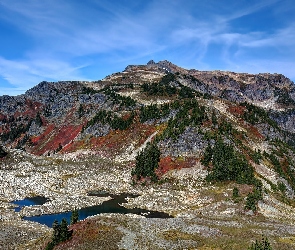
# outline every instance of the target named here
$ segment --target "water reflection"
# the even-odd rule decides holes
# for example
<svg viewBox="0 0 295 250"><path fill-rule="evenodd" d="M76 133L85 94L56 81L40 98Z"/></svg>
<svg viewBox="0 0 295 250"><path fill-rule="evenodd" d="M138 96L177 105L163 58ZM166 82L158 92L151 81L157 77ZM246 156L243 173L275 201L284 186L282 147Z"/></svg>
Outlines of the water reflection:
<svg viewBox="0 0 295 250"><path fill-rule="evenodd" d="M90 216L103 213L118 213L125 214L130 213L135 214L142 215L148 218L173 218L170 215L162 212L154 211L147 210L138 208L129 209L119 205L119 204L126 203L126 197L134 198L139 195L127 194L125 193L117 195L110 194L106 192L102 191L92 191L87 194L93 196L105 197L110 196L112 199L104 202L100 205L92 206L83 208L78 210L79 214L79 219L82 220ZM24 217L24 219L41 223L51 227L55 219L56 220L61 221L64 217L70 223L71 212L63 212L63 213L44 215L28 217ZM42 205L37 203L31 205ZM27 205L28 200L23 204ZM27 198L23 201L30 199L32 198Z"/></svg>

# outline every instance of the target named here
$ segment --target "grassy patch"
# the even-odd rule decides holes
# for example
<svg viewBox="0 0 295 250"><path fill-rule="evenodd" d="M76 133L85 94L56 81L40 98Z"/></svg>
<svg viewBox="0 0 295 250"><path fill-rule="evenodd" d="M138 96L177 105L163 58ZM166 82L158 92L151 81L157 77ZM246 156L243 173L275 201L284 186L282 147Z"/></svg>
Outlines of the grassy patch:
<svg viewBox="0 0 295 250"><path fill-rule="evenodd" d="M295 237L281 237L277 240L279 240L279 242L292 245L295 246Z"/></svg>

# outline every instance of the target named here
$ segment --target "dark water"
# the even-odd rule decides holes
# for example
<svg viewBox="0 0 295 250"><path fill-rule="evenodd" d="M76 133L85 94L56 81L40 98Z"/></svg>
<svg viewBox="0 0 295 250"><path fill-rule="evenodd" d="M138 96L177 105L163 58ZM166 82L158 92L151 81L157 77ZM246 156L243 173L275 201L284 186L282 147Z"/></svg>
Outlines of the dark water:
<svg viewBox="0 0 295 250"><path fill-rule="evenodd" d="M80 209L79 211L79 220L83 220L89 216L91 216L102 213L119 213L124 214L131 213L135 214L142 215L148 218L173 218L170 215L162 212L152 211L136 208L132 209L128 209L124 207L119 205L119 204L128 202L124 199L128 197L132 198L137 197L136 195L128 194L113 195L106 192L96 192L94 191L88 194L102 197L112 196L112 199L104 202L100 205L92 206ZM63 213L53 214L37 216L28 217L24 217L24 219L41 223L51 227L55 219L60 222L64 217L70 223L71 212L65 212Z"/></svg>
<svg viewBox="0 0 295 250"><path fill-rule="evenodd" d="M15 209L15 212L19 212L20 211L22 207L27 206L39 205L43 205L45 203L49 201L50 200L46 198L41 196L38 196L34 197L26 198L23 200L19 200L13 201L13 204L15 204L19 206L13 209Z"/></svg>

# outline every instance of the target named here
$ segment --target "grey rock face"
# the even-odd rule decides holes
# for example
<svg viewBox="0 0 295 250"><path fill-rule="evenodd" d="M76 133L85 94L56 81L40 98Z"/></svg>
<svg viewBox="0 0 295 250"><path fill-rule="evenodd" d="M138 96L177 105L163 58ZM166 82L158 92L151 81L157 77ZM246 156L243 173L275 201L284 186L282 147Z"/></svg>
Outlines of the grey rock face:
<svg viewBox="0 0 295 250"><path fill-rule="evenodd" d="M85 129L81 136L89 135L97 137L104 136L108 134L110 132L111 128L108 124L105 124L97 123Z"/></svg>
<svg viewBox="0 0 295 250"><path fill-rule="evenodd" d="M177 156L182 155L189 155L200 156L200 153L208 146L208 142L204 139L203 135L199 133L197 129L192 127L187 127L183 134L180 135L178 139L175 142L171 139L167 139L159 143L159 147L161 148L165 155L169 155L177 157Z"/></svg>
<svg viewBox="0 0 295 250"><path fill-rule="evenodd" d="M44 130L41 126L37 125L36 124L34 120L31 124L31 125L27 133L29 136L36 136L38 135Z"/></svg>

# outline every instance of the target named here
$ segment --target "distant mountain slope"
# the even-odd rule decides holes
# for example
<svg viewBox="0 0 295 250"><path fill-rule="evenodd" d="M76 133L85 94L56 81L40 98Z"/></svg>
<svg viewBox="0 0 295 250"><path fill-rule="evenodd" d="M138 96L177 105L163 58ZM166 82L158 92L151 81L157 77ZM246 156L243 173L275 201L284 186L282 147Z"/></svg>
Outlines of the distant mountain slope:
<svg viewBox="0 0 295 250"><path fill-rule="evenodd" d="M269 164L278 174L276 181L283 178L291 197L295 186L294 165L295 125L295 84L281 74L253 74L213 71L186 70L167 61L156 62L151 61L146 65L130 65L122 72L112 74L100 81L92 82L71 81L59 82L42 82L22 95L14 97L0 96L0 138L4 145L23 149L29 152L40 155L63 154L83 149L91 150L101 155L123 161L128 161L132 158L126 156L134 153L152 134L157 133L154 139L161 151L160 167L157 174L160 176L172 168L187 167L193 162L202 160L209 145L213 147L218 139L230 145L251 164Z"/></svg>

